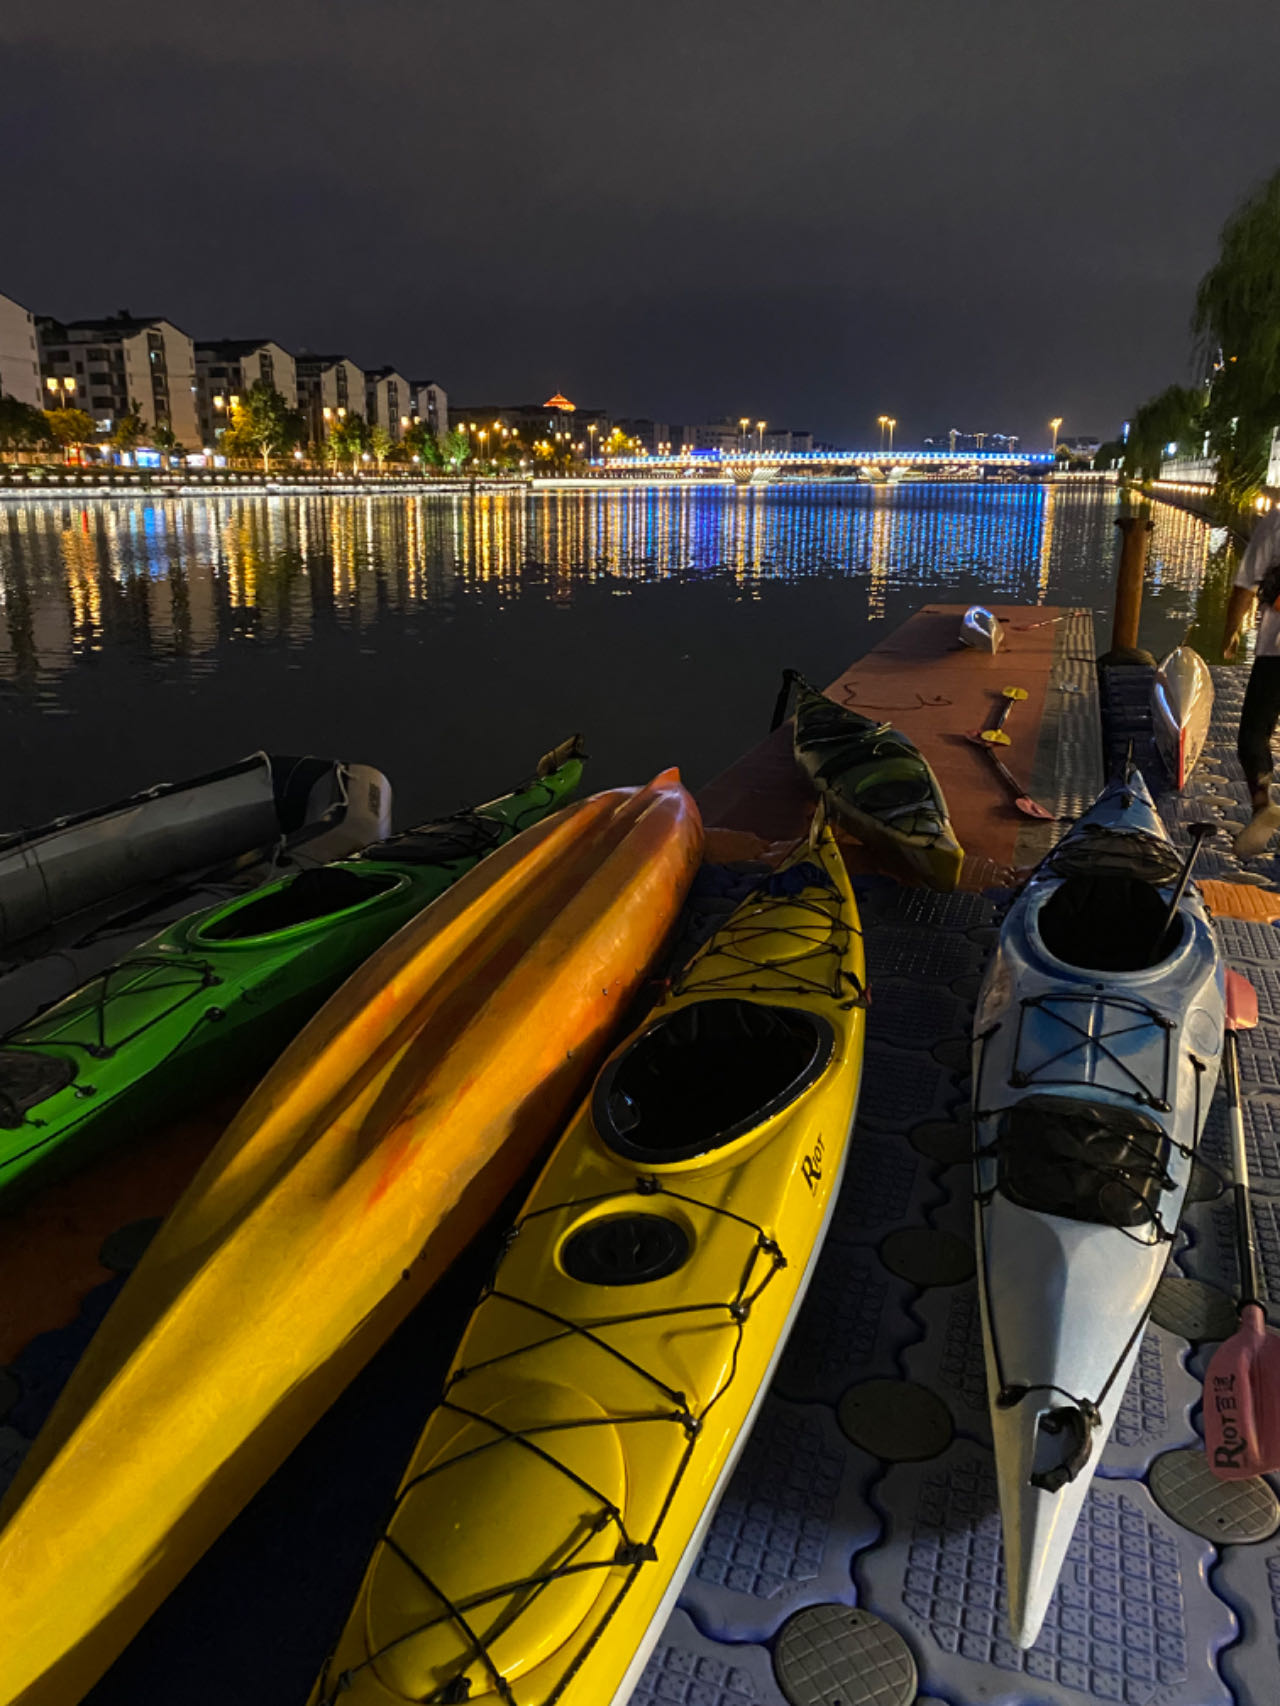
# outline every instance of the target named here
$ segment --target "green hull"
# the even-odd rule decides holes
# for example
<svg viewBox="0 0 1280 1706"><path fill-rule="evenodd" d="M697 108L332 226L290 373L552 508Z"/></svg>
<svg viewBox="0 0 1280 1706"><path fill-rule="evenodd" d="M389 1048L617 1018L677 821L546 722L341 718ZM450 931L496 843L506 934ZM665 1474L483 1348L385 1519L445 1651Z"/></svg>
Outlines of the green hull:
<svg viewBox="0 0 1280 1706"><path fill-rule="evenodd" d="M368 848L356 858L304 871L175 922L0 1043L0 1209L10 1209L36 1185L78 1166L111 1145L262 1073L287 1042L365 958L491 851L566 804L581 781L582 763L573 742L543 762L534 781L472 812L441 819Z"/></svg>
<svg viewBox="0 0 1280 1706"><path fill-rule="evenodd" d="M886 724L879 724L831 700L801 682L795 713L794 744L796 756L835 817L877 853L887 855L922 883L942 891L954 890L959 879L964 853L956 840L940 785L930 766L908 737Z"/></svg>

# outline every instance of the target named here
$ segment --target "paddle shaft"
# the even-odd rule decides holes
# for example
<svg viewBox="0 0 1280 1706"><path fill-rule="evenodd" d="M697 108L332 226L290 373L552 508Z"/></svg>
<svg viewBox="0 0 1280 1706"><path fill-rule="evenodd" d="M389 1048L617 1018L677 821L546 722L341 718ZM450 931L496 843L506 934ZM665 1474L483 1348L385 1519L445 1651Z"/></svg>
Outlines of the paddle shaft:
<svg viewBox="0 0 1280 1706"><path fill-rule="evenodd" d="M1259 1302L1260 1269L1249 1194L1247 1152L1241 1104L1238 1037L1234 1029L1228 1027L1225 1037L1226 1071L1233 1161L1235 1214L1240 1274L1240 1308Z"/></svg>
<svg viewBox="0 0 1280 1706"><path fill-rule="evenodd" d="M1154 943L1154 952L1158 956L1176 917L1178 909L1191 877L1192 871L1203 842L1216 831L1216 825L1208 823L1194 823L1189 826L1191 845L1176 884L1165 915Z"/></svg>

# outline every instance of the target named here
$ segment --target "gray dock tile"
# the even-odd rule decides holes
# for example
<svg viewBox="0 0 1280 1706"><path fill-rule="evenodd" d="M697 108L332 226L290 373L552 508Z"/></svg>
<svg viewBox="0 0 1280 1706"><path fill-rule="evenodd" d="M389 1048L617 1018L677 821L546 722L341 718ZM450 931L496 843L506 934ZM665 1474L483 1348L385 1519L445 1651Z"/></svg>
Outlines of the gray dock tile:
<svg viewBox="0 0 1280 1706"><path fill-rule="evenodd" d="M752 1644L730 1644L713 1641L702 1635L686 1612L677 1609L669 1620L630 1699L629 1706L788 1706L774 1678L771 1659L765 1648Z"/></svg>
<svg viewBox="0 0 1280 1706"><path fill-rule="evenodd" d="M893 1467L874 1492L886 1518L885 1537L854 1563L860 1605L895 1623L917 1651L922 1691L970 1706L1080 1706L1081 1697L1133 1706L1232 1706L1232 1697L1217 1670L1217 1654L1235 1633L1235 1617L1205 1582L1213 1548L1165 1518L1140 1481L1095 1479L1045 1623L1034 1647L1022 1651L1008 1637L994 1462L990 1453L970 1441L957 1441L943 1459Z"/></svg>
<svg viewBox="0 0 1280 1706"><path fill-rule="evenodd" d="M827 1406L799 1406L773 1396L766 1399L730 1482L714 1514L702 1550L684 1586L680 1603L712 1636L749 1641L767 1638L800 1606L837 1600L852 1605L854 1597L851 1567L852 1556L877 1538L881 1523L865 1495L878 1470L877 1459L848 1442Z"/></svg>

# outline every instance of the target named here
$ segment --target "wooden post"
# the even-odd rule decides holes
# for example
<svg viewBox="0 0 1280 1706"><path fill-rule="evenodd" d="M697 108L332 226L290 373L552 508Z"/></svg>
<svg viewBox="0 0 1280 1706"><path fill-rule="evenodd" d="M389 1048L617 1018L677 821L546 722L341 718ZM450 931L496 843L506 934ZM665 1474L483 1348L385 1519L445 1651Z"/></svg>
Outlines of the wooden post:
<svg viewBox="0 0 1280 1706"><path fill-rule="evenodd" d="M1150 519L1136 516L1123 516L1114 523L1122 532L1121 552L1116 588L1111 648L1111 655L1137 650L1148 540L1154 524Z"/></svg>

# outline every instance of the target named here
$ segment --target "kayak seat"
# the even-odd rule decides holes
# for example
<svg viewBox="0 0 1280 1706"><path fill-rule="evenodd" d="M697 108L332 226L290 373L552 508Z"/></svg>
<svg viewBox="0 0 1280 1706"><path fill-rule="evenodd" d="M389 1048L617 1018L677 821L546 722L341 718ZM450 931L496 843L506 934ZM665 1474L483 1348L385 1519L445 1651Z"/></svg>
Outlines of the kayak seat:
<svg viewBox="0 0 1280 1706"><path fill-rule="evenodd" d="M593 1115L600 1138L618 1155L651 1165L692 1159L725 1146L785 1108L822 1074L834 1050L834 1031L825 1019L806 1011L726 998L691 1003L658 1020L600 1074L593 1097Z"/></svg>
<svg viewBox="0 0 1280 1706"><path fill-rule="evenodd" d="M1166 1134L1155 1120L1141 1111L1064 1096L1031 1095L1003 1111L995 1140L998 1191L1013 1203L1036 1212L1120 1228L1140 1227L1157 1222L1160 1192L1173 1188L1167 1172L1169 1146Z"/></svg>
<svg viewBox="0 0 1280 1706"><path fill-rule="evenodd" d="M14 1049L0 1049L0 1129L14 1129L25 1123L26 1112L71 1083L76 1078L76 1067L71 1059L42 1052Z"/></svg>
<svg viewBox="0 0 1280 1706"><path fill-rule="evenodd" d="M1108 873L1067 876L1041 909L1038 921L1039 933L1046 949L1068 965L1099 971L1132 971L1152 966L1167 958L1181 939L1184 923L1179 914L1167 936L1161 931L1169 906L1156 885L1131 875Z"/></svg>
<svg viewBox="0 0 1280 1706"><path fill-rule="evenodd" d="M231 908L198 929L203 940L232 941L264 936L341 913L397 886L397 877L378 873L359 874L340 866L323 866L306 870L247 903Z"/></svg>

